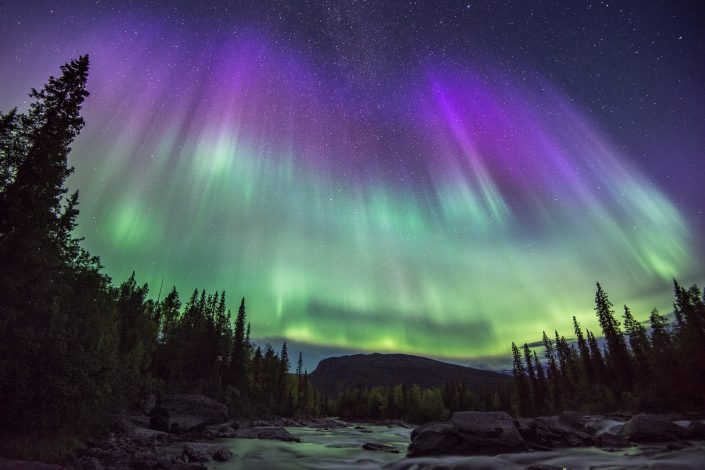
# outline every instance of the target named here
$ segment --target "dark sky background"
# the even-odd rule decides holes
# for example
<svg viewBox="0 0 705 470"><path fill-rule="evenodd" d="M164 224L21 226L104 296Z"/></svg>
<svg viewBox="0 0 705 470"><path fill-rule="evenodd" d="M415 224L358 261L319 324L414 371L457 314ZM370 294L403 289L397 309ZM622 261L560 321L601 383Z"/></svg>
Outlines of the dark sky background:
<svg viewBox="0 0 705 470"><path fill-rule="evenodd" d="M465 306L463 311L439 304L436 295L458 292L454 285L487 276L453 267L455 243L497 251L490 238L507 250L545 242L562 262L592 280L600 263L585 266L569 252L595 259L588 246L564 227L593 227L592 216L652 232L643 234L583 233L585 240L620 240L640 247L604 277L638 279L612 282L627 300L660 286L658 305L668 305L668 278L682 272L688 281L702 280L705 185L705 9L699 1L271 1L0 1L0 109L26 105L25 94L77 53L91 53L94 77L87 113L88 126L76 146L74 183L83 195L81 222L88 247L102 257L108 273L119 279L136 267L152 285L163 277L183 288L235 285L253 298L253 309L278 310L252 326L269 339L287 338L309 352L309 368L331 351L390 350L433 355L442 339L418 338L398 325L418 321L442 332L464 323L478 331L477 348L452 342L436 356L476 362L502 355L512 337L537 321L535 316L504 333L500 320L518 321L500 307L489 319L487 298L461 296L451 304ZM231 212L231 218L246 217L257 230L209 239L216 231L206 218L223 215L223 202L234 196L213 176L202 176L207 189L194 204L192 238L164 238L166 219L185 218L170 205L169 192L155 197L154 187L164 188L188 174L197 182L198 172L185 166L205 141L213 144L218 173L227 173L239 160L246 163L239 170L269 189L266 196L250 191L246 204ZM490 111L471 109L475 120L488 116L488 129L506 126L492 138L476 130L468 147L479 151L486 166L441 160L446 138L469 123L446 114L441 125L429 107L447 105L432 89L452 97L458 110L491 95ZM185 257L173 266L163 260L191 247L197 239L219 257L244 240L263 240L250 262L263 268L250 276L224 269L204 274L214 261L198 252L204 269L182 267L199 264ZM555 164L530 161L507 163L515 151L541 159L540 139L570 142L572 133L595 136L575 143L574 156L554 151L577 175L554 191L570 208L553 208L549 174ZM357 301L318 277L339 277L337 253L349 249L369 252L374 261L360 261L359 272L381 271L382 280L355 286ZM285 165L274 156L265 166L222 148L224 131L210 132L211 127L236 121L251 155L294 153L286 182L271 176ZM547 313L541 318L562 325L554 310L571 302L542 306L521 296L541 297L527 286L532 274L491 277L491 281L518 284L511 301ZM350 336L332 334L334 325L311 327L306 321L330 311L339 324L354 325L362 318L385 318L385 337L373 338L373 327ZM481 214L460 228L447 188L482 188L482 195L470 193ZM585 167L606 162L612 184L641 189L625 202L617 195L599 192L606 180L586 175ZM222 70L240 72L247 104L225 112L217 104L237 95ZM317 260L304 269L286 246L301 246L310 240ZM180 118L180 132L169 152L163 150L172 121L151 122L159 113ZM311 219L309 209L345 193L340 206ZM276 239L261 236L288 212L300 217L277 226L288 235ZM222 52L232 46L248 55L238 63ZM90 152L115 156L111 164L82 157ZM460 262L488 264L495 272L502 263L477 257ZM580 206L582 185L599 205ZM595 157L599 143L609 139L609 157ZM516 183L516 166L537 189ZM288 188L287 203L271 195L274 188ZM170 246L163 254L146 259L142 250L155 253L155 246ZM439 221L446 241L442 252L436 249ZM517 123L506 124L500 116L517 110ZM157 170L144 166L156 156L166 162ZM569 121L560 118L567 107L576 111ZM535 339L538 331L526 331L520 341ZM467 180L456 180L455 168L463 168ZM568 123L565 128L551 128L552 119ZM360 225L364 234L349 235L349 228ZM495 148L509 134L504 154ZM391 229L375 219L397 220ZM312 251L301 247L301 257L310 259ZM545 273L564 277L556 266ZM355 213L354 223L340 216ZM127 116L122 126L111 119ZM416 302L424 315L408 306ZM589 292L591 284L574 287ZM290 274L311 268L304 276ZM582 283L582 276L564 282ZM244 256L233 251L235 263ZM387 243L399 249L390 254Z"/></svg>

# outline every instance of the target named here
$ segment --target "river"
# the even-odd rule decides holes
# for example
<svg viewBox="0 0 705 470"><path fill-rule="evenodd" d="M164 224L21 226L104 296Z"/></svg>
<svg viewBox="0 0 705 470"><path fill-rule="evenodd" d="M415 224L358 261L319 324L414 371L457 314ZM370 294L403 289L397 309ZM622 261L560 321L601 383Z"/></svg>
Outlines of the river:
<svg viewBox="0 0 705 470"><path fill-rule="evenodd" d="M328 429L320 429L305 427L290 427L286 428L292 435L300 439L301 443L253 439L224 439L218 443L226 445L238 455L233 461L213 466L219 469L343 469L375 469L404 458L409 441L411 429L371 425L365 425ZM399 449L400 454L362 449L362 445L369 442L391 445Z"/></svg>
<svg viewBox="0 0 705 470"><path fill-rule="evenodd" d="M305 427L292 427L286 428L292 435L300 439L301 443L251 439L222 439L217 442L228 447L238 455L228 463L212 463L210 467L218 470L243 469L289 470L302 469L349 469L364 470L384 467L394 469L424 469L440 467L446 469L525 469L531 466L535 468L569 468L573 469L616 468L700 469L705 468L705 442L693 442L691 446L679 449L667 449L663 444L637 446L609 451L592 447L563 449L553 451L531 452L493 456L476 456L468 457L448 456L405 459L411 429L372 425L363 425L329 429L320 429ZM400 454L362 449L364 443L374 443L390 445L400 450Z"/></svg>

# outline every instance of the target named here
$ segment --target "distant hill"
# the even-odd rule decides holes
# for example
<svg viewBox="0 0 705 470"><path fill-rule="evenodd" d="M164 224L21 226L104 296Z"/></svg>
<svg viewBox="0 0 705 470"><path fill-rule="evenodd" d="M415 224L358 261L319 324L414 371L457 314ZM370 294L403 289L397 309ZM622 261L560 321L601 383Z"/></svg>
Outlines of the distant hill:
<svg viewBox="0 0 705 470"><path fill-rule="evenodd" d="M360 354L328 358L321 361L317 367L309 376L312 384L324 395L329 397L337 395L342 390L360 386L369 387L402 384L417 384L423 388L428 388L441 385L447 382L463 382L470 389L488 389L511 383L512 377L500 373L472 368L439 361L423 357L401 354Z"/></svg>

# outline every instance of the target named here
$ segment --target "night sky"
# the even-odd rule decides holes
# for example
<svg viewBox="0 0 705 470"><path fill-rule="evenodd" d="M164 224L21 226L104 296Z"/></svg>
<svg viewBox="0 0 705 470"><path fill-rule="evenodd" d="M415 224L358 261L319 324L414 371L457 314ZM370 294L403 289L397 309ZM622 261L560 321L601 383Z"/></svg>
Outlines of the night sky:
<svg viewBox="0 0 705 470"><path fill-rule="evenodd" d="M509 353L511 342L536 341L543 329L570 334L573 314L588 328L597 327L592 311L595 281L600 281L617 307L627 302L640 320L654 307L669 312L673 276L686 284L705 282L705 215L705 10L695 2L448 1L388 2L264 1L62 2L4 0L0 2L0 110L26 109L29 87L40 87L63 63L85 52L91 55L90 97L83 110L87 125L73 147L70 187L81 191L79 234L117 284L134 270L155 296L162 280L188 296L194 287L227 291L233 309L244 294L254 337L289 341L304 349L307 361L335 351L406 352L478 364Z"/></svg>

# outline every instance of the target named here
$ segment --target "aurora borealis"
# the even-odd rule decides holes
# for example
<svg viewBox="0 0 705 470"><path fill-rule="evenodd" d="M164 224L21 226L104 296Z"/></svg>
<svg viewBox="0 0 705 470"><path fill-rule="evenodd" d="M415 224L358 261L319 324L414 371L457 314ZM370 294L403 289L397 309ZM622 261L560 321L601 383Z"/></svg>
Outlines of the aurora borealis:
<svg viewBox="0 0 705 470"><path fill-rule="evenodd" d="M690 16L684 3L657 21L662 4L640 13L636 2L617 6L573 4L573 10L543 2L530 14L548 20L541 38L525 7L492 7L493 2L446 2L434 8L405 3L386 7L370 3L304 2L298 7L275 2L266 7L222 2L173 2L151 7L94 3L4 2L0 34L3 75L0 110L23 105L28 87L37 87L65 61L82 53L90 54L92 65L84 131L73 147L71 187L81 189L79 232L117 283L133 272L156 293L161 281L187 295L194 287L227 291L232 306L244 294L256 337L284 338L304 345L366 351L403 352L465 360L508 353L511 341L533 341L543 328L569 332L573 314L592 329L593 286L599 279L618 307L627 302L641 320L653 306L668 311L673 276L685 283L703 282L703 191L693 190L705 175L702 72L705 59L700 15ZM645 112L632 103L650 89ZM595 47L603 47L609 60L595 61ZM608 53L628 48L626 60Z"/></svg>

